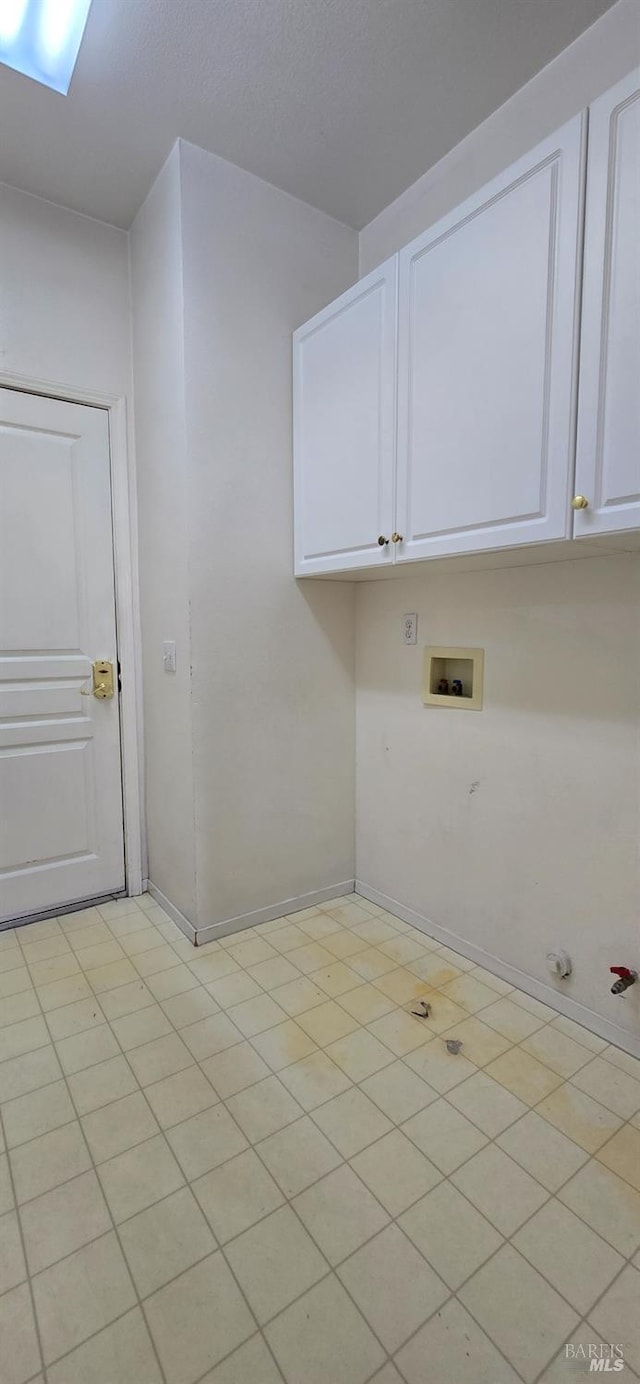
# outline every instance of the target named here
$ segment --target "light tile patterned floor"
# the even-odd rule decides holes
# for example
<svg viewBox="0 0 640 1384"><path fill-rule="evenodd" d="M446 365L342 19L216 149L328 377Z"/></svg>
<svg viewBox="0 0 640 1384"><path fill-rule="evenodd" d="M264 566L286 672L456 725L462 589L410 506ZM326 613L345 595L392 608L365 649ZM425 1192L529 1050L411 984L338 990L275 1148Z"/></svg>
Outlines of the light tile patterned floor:
<svg viewBox="0 0 640 1384"><path fill-rule="evenodd" d="M0 1384L368 1384L561 1384L588 1375L588 1364L565 1359L564 1343L623 1342L628 1381L640 1378L640 1063L356 895L194 949L151 898L120 901L0 934ZM433 1009L426 1021L407 1014L412 1000L425 994ZM446 1052L447 1036L463 1039L459 1056Z"/></svg>

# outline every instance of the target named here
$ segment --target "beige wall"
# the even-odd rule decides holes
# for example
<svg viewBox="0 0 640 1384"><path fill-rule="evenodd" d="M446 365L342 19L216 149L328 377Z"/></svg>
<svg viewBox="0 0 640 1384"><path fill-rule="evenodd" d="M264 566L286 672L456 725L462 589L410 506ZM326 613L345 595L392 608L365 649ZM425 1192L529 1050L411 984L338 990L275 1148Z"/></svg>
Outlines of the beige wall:
<svg viewBox="0 0 640 1384"><path fill-rule="evenodd" d="M640 5L637 0L620 0L605 15L391 204L360 232L360 275L364 275L544 139L640 63Z"/></svg>
<svg viewBox="0 0 640 1384"><path fill-rule="evenodd" d="M545 952L563 946L573 957L575 972L559 992L640 1033L640 996L633 991L622 1001L609 996L609 964L638 965L640 932L638 921L638 687L640 683L640 563L635 555L625 555L465 575L431 571L398 581L362 584L358 589L357 730L357 878L539 981L549 980ZM432 643L482 647L485 651L484 709L479 713L421 705L422 646ZM402 613L418 611L418 647L402 646Z"/></svg>
<svg viewBox="0 0 640 1384"><path fill-rule="evenodd" d="M148 807L149 875L153 883L199 929L351 881L354 875L354 603L353 587L294 583L292 573L291 331L357 278L357 234L238 168L182 141L175 148L137 218L131 235ZM162 640L177 640L177 673L162 672Z"/></svg>
<svg viewBox="0 0 640 1384"><path fill-rule="evenodd" d="M191 146L177 144L135 220L131 235L0 184L0 363L5 375L29 382L126 398L132 428L132 317L134 357L149 878L185 916L202 926L348 881L354 875L354 588L295 582L292 577L291 332L357 277L358 234L269 185ZM177 674L162 671L162 643L166 638L177 641Z"/></svg>
<svg viewBox="0 0 640 1384"><path fill-rule="evenodd" d="M186 398L191 492L190 574L193 676L193 732L197 865L197 915L200 928L354 878L354 593L351 586L293 582L292 573L291 332L357 278L357 235L344 226L221 159L183 142L181 152L184 281Z"/></svg>
<svg viewBox="0 0 640 1384"><path fill-rule="evenodd" d="M64 397L124 401L117 413L118 453L124 475L113 489L117 511L116 542L126 548L128 523L131 561L118 571L122 608L130 611L131 623L137 637L137 529L134 455L129 258L129 237L125 232L0 183L0 372L5 381ZM125 754L125 811L137 817L139 808L137 778L139 748L130 715L134 708L141 717L141 677L137 647L128 660L130 616L125 616L125 628L121 632L121 653L126 662L123 703L128 701L128 715L123 725L122 743ZM122 441L128 457L128 517L125 513L126 458ZM137 860L129 875L129 884L137 884ZM141 860L143 877L146 873L146 860Z"/></svg>
<svg viewBox="0 0 640 1384"><path fill-rule="evenodd" d="M195 847L192 739L189 561L189 488L186 443L180 177L178 150L176 145L137 216L131 235L133 343L139 528L145 760L149 878L190 921L195 917ZM164 639L177 641L176 674L163 673L162 646Z"/></svg>
<svg viewBox="0 0 640 1384"><path fill-rule="evenodd" d="M0 183L0 369L39 384L131 398L131 366L128 238L127 233Z"/></svg>
<svg viewBox="0 0 640 1384"><path fill-rule="evenodd" d="M640 1037L640 985L621 1000L610 997L608 967L619 962L640 969L638 846L638 731L639 565L633 555L460 575L439 572L437 564L418 566L405 579L359 585L357 599L357 878L540 982L548 980L545 951L561 944L572 954L575 971L559 991ZM631 69L640 52L640 12L635 0L624 0L360 234L362 274L380 262ZM483 712L466 714L421 706L421 647L431 642L485 648L485 704ZM419 611L418 648L403 648L400 622L407 611Z"/></svg>

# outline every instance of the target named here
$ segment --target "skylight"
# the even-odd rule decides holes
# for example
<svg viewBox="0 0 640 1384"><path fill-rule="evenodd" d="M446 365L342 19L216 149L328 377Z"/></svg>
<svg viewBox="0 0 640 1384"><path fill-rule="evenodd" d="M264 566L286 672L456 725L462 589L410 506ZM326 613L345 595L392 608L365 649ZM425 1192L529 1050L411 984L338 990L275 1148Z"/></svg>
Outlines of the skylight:
<svg viewBox="0 0 640 1384"><path fill-rule="evenodd" d="M5 65L65 95L68 91L86 24L91 0L0 0L0 63Z"/></svg>

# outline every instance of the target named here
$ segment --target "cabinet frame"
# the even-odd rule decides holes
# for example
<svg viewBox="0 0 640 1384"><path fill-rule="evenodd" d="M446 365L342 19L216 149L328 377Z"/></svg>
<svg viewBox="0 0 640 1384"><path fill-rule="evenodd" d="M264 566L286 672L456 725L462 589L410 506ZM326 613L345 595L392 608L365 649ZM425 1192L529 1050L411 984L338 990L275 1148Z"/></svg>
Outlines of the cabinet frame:
<svg viewBox="0 0 640 1384"><path fill-rule="evenodd" d="M353 570L379 569L393 564L395 551L391 538L393 524L397 431L397 290L398 256L393 255L293 333L293 445L294 467L294 572L296 576L320 575ZM377 519L366 542L345 547L309 552L307 538L307 470L305 453L304 380L304 346L315 334L336 321L378 290L382 291L382 320L380 325L379 400L377 423L378 455L371 458L370 473L377 497ZM357 506L358 496L347 496L350 504ZM344 499L336 494L333 502L338 506ZM383 546L378 543L379 536L387 539Z"/></svg>
<svg viewBox="0 0 640 1384"><path fill-rule="evenodd" d="M640 402L637 421L620 344L629 341L634 362L639 326L619 313L625 287L618 292L618 321L608 335L614 273L628 274L637 207L630 193L637 128L634 111L629 134L620 134L626 114L640 99L640 68L636 70L365 277L294 333L294 527L296 576L371 576L414 561L515 555L518 562L537 561L571 556L572 539L593 539L593 551L637 546L640 536ZM365 317L336 339L336 425L332 433L331 341L325 356L309 356L318 384L310 421L304 415L304 344L382 287L381 318ZM423 281L421 354L412 363L412 276L418 260L486 212L485 233L462 240L460 252L445 256L439 282L436 272ZM496 272L492 298L473 271L483 255L506 253L519 244L518 226L524 227L523 305L521 318L509 311L519 277ZM426 402L416 424L417 443L427 460L411 514L412 465L411 446L411 368L424 371ZM454 285L467 283L468 299L459 295L453 335L446 338L449 305L439 286L448 272ZM491 307L501 296L520 356L509 356L510 335L491 330ZM609 474L603 459L609 380L617 381L616 408L610 405ZM432 459L440 437L445 461L457 475L457 457L462 458L457 482ZM546 187L520 200L518 190L549 170ZM513 211L492 224L490 212L514 191ZM437 340L450 341L450 359L438 374ZM505 399L514 401L501 435L500 382ZM485 424L484 400L490 413L474 453L475 417ZM640 305L640 265L628 293ZM627 191L623 211L615 212L622 178ZM483 371L484 317L487 321L487 368ZM345 378L353 382L353 410L348 389L340 388ZM375 337L379 378L369 347ZM463 382L477 387L468 404ZM588 497L588 506L572 508L574 498ZM367 411L367 398L375 402L376 415ZM457 507L457 483L466 502ZM345 507L336 520L330 506ZM312 499L304 504L310 476ZM455 379L456 359L463 385Z"/></svg>
<svg viewBox="0 0 640 1384"><path fill-rule="evenodd" d="M396 560L400 563L428 558L486 552L568 538L571 532L569 504L574 467L580 300L586 159L586 112L580 113L399 252L398 418L396 493L396 528L404 537L397 547ZM545 449L538 511L462 528L412 534L411 509L412 444L411 431L413 316L413 268L422 256L468 225L546 169L551 171L551 207L554 218L550 228L543 431Z"/></svg>
<svg viewBox="0 0 640 1384"><path fill-rule="evenodd" d="M621 451L628 447L637 458L635 492L607 496L605 440L612 365L609 351L616 256L616 235L620 228L620 187L621 121L636 103L640 112L640 69L635 70L594 102L589 111L589 144L587 166L585 232L575 490L589 499L588 507L574 512L573 536L578 540L604 534L640 529L640 375L636 382L637 419L630 421ZM640 361L640 243L636 243L635 285L632 300L637 313L635 320L635 359ZM636 149L635 169L638 225L640 239L640 149Z"/></svg>

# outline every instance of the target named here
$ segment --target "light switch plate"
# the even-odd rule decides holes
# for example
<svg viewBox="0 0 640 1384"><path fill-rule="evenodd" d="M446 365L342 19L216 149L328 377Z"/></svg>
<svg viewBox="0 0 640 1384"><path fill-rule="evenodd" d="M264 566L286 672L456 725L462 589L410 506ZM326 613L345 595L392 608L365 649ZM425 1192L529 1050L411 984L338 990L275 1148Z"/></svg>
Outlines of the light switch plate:
<svg viewBox="0 0 640 1384"><path fill-rule="evenodd" d="M176 645L175 641L163 641L163 670L166 672L175 673L176 669Z"/></svg>

